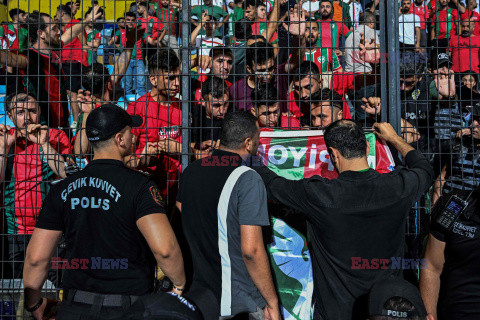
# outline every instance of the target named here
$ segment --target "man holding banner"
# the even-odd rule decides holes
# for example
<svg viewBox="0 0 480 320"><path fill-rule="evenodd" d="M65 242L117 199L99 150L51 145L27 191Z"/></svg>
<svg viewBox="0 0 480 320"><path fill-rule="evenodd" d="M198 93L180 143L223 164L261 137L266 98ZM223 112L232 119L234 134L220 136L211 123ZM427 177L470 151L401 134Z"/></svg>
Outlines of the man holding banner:
<svg viewBox="0 0 480 320"><path fill-rule="evenodd" d="M314 319L364 319L368 317L366 295L373 284L380 279L391 275L402 276L402 269L392 266L392 259L403 259L406 217L412 205L433 183L434 173L427 160L420 152L415 150L396 134L392 127L385 123L378 123L374 125L377 137L386 141L396 148L405 159L406 168L401 167L388 174L381 174L370 168L367 158L370 149L362 127L350 120L339 120L327 127L324 137L327 150L326 156L339 174L337 179L330 180L316 176L295 181L278 176L273 171L278 172L284 155L283 150L281 159L275 151L282 150L279 146L272 152L265 150L264 155L268 157L270 169L266 167L255 168L265 182L269 199L291 207L303 213L307 220L308 232L312 248ZM316 151L313 145L310 151L305 150L305 171L310 167L308 161ZM297 149L295 155L303 152ZM321 167L316 173L321 173Z"/></svg>

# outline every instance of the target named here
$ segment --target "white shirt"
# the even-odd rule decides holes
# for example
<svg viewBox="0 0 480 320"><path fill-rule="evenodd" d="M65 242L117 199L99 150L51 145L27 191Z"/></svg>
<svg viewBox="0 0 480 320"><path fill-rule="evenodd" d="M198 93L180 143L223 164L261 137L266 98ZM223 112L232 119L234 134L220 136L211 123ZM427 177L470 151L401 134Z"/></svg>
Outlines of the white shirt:
<svg viewBox="0 0 480 320"><path fill-rule="evenodd" d="M189 0L190 2L190 6L192 7L200 5L204 5L203 0ZM223 0L213 0L212 3L213 5L218 6L222 8L225 4L225 1Z"/></svg>
<svg viewBox="0 0 480 320"><path fill-rule="evenodd" d="M304 2L302 6L302 9L308 12L315 12L319 10L320 6L320 1L306 1L308 2Z"/></svg>
<svg viewBox="0 0 480 320"><path fill-rule="evenodd" d="M415 28L421 28L420 18L418 15L412 14L401 14L399 17L399 41L404 44L412 45L416 45L415 36L416 36L415 32Z"/></svg>
<svg viewBox="0 0 480 320"><path fill-rule="evenodd" d="M361 3L356 2L352 2L351 4L350 2L350 8L349 13L352 20L353 25L354 29L357 29L359 25L359 19L360 13L364 12L363 11L363 8L361 4Z"/></svg>

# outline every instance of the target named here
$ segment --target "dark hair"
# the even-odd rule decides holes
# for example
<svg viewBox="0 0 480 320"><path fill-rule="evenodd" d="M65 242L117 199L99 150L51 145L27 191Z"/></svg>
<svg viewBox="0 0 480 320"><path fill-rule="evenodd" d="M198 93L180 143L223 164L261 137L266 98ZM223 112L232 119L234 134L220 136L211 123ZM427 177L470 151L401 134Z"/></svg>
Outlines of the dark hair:
<svg viewBox="0 0 480 320"><path fill-rule="evenodd" d="M116 19L116 22L118 22L122 19L125 20L125 17L121 17L123 16L119 17Z"/></svg>
<svg viewBox="0 0 480 320"><path fill-rule="evenodd" d="M218 77L213 76L209 76L202 84L201 87L201 91L202 97L205 97L209 95L212 95L212 97L218 99L224 97L225 94L229 94L229 90L224 80Z"/></svg>
<svg viewBox="0 0 480 320"><path fill-rule="evenodd" d="M136 5L139 7L142 6L143 7L147 7L148 9L148 5L147 2L142 2L144 1L140 2Z"/></svg>
<svg viewBox="0 0 480 320"><path fill-rule="evenodd" d="M250 6L256 7L256 0L245 0L244 4L243 5L243 9L245 9L249 7Z"/></svg>
<svg viewBox="0 0 480 320"><path fill-rule="evenodd" d="M333 90L326 88L325 88L316 92L311 95L308 101L312 104L318 105L326 101L330 102L331 107L335 107L340 109L343 110L343 98L338 93Z"/></svg>
<svg viewBox="0 0 480 320"><path fill-rule="evenodd" d="M64 13L69 16L72 16L72 12L71 7L67 5L62 5L62 4L57 7L57 12L60 11Z"/></svg>
<svg viewBox="0 0 480 320"><path fill-rule="evenodd" d="M260 6L265 6L266 8L266 3L262 0L256 0L255 3L255 8L262 7Z"/></svg>
<svg viewBox="0 0 480 320"><path fill-rule="evenodd" d="M232 112L226 114L222 124L220 135L220 145L225 147L229 149L235 150L240 149L242 145L247 138L251 138L253 139L259 130L257 126L257 120L255 116L248 112L242 111L238 111Z"/></svg>
<svg viewBox="0 0 480 320"><path fill-rule="evenodd" d="M374 23L376 22L376 18L374 14L372 12L368 11L363 11L365 12L360 13L359 18L359 23L365 25L370 23Z"/></svg>
<svg viewBox="0 0 480 320"><path fill-rule="evenodd" d="M400 55L400 77L409 77L415 75L421 76L425 72L426 68L426 61L423 55L418 54L411 52L405 52Z"/></svg>
<svg viewBox="0 0 480 320"><path fill-rule="evenodd" d="M405 312L414 311L415 309L414 305L408 300L404 298L400 297L392 297L387 300L384 305L384 309L388 310L392 310L401 312ZM371 316L370 319L373 320L395 320L399 318L395 317L385 316L380 316ZM415 317L402 318L402 320L425 320L425 317L413 316Z"/></svg>
<svg viewBox="0 0 480 320"><path fill-rule="evenodd" d="M268 60L274 59L274 52L273 48L270 44L262 42L258 42L260 43L256 43L252 46L247 47L246 52L246 65L252 68L256 64L267 64Z"/></svg>
<svg viewBox="0 0 480 320"><path fill-rule="evenodd" d="M293 75L293 82L297 82L311 75L318 76L320 75L320 71L317 65L314 63L310 61L304 61L294 70Z"/></svg>
<svg viewBox="0 0 480 320"><path fill-rule="evenodd" d="M466 71L461 73L461 78L462 78L467 75L472 76L477 84L478 86L478 74L471 70Z"/></svg>
<svg viewBox="0 0 480 320"><path fill-rule="evenodd" d="M26 91L21 91L20 89L20 91L13 93L9 95L5 98L5 111L10 112L12 108L12 104L15 103L23 102L27 102L29 97L30 97L34 98L37 102L37 99L35 95ZM12 101L15 99L15 102Z"/></svg>
<svg viewBox="0 0 480 320"><path fill-rule="evenodd" d="M254 106L254 107L267 106L271 106L278 102L277 95L277 91L275 87L273 85L269 84L260 84L256 86L256 87L251 93L251 100Z"/></svg>
<svg viewBox="0 0 480 320"><path fill-rule="evenodd" d="M180 61L173 49L164 49L160 48L149 58L148 62L149 74L153 74L158 71L170 71L168 70L174 71L178 70L180 66Z"/></svg>
<svg viewBox="0 0 480 320"><path fill-rule="evenodd" d="M137 17L135 13L133 12L129 12L131 11L125 13L125 17L132 17L136 19Z"/></svg>
<svg viewBox="0 0 480 320"><path fill-rule="evenodd" d="M92 65L87 67L83 67L82 78L82 86L85 90L90 91L93 96L98 97L102 97L105 91L105 88L110 80L110 76L109 71L106 66L100 63L93 63Z"/></svg>
<svg viewBox="0 0 480 320"><path fill-rule="evenodd" d="M22 14L26 14L24 13L26 12L18 8L16 8L11 10L10 9L9 14L10 18L13 20L15 16Z"/></svg>
<svg viewBox="0 0 480 320"><path fill-rule="evenodd" d="M252 34L248 36L246 40L248 41L250 40L254 40L255 42L261 40L261 42L265 42L265 43L267 42L265 37L261 35L256 35ZM256 45L252 44L251 47L253 47Z"/></svg>
<svg viewBox="0 0 480 320"><path fill-rule="evenodd" d="M49 18L51 19L50 15L37 11L35 11L28 15L28 22L27 24L29 41L32 45L38 41L38 31L40 30L45 31L47 27L47 23L45 22L44 18Z"/></svg>
<svg viewBox="0 0 480 320"><path fill-rule="evenodd" d="M251 21L245 20L247 19L243 19L235 23L234 30L234 34L236 39L242 41L247 40L248 37L252 35L252 30Z"/></svg>
<svg viewBox="0 0 480 320"><path fill-rule="evenodd" d="M367 148L367 142L364 131L360 125L351 120L339 120L334 122L327 127L324 134L324 138L327 149L332 148L337 149L344 158L347 159L361 158L366 156Z"/></svg>
<svg viewBox="0 0 480 320"><path fill-rule="evenodd" d="M226 47L214 47L210 49L210 56L212 59L213 60L220 56L225 56L229 57L233 59L234 57L233 53L231 49Z"/></svg>

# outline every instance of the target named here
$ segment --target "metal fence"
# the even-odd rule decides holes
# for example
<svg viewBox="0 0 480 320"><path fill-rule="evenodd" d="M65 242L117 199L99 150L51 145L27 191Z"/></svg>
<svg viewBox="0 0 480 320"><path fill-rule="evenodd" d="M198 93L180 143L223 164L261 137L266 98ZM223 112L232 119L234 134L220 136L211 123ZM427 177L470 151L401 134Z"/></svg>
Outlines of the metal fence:
<svg viewBox="0 0 480 320"><path fill-rule="evenodd" d="M480 26L468 9L449 3L446 8L425 3L428 11L423 11L416 0L410 3L416 15L411 20L406 12L399 12L406 1L376 1L359 16L358 11L368 1L298 2L294 0L255 1L251 0L195 0L178 2L167 0L155 2L98 1L87 2L31 1L27 2L10 0L3 6L10 15L0 28L1 51L0 120L4 149L0 151L3 226L1 284L2 301L1 318L8 319L22 312L21 275L25 252L39 209L52 181L84 167L93 156L84 131L85 120L91 110L104 103L115 103L132 113L142 115L147 123L137 132L136 156L127 161L130 166L152 173L164 194L167 207L173 213L178 177L191 161L207 155L218 143L219 127L223 114L237 109L255 113L261 126L293 130L322 129L328 122L344 117L350 117L364 124L368 130L375 121L389 121L404 138L427 155L441 180L412 209L406 225L408 254L412 258L422 257L424 235L428 233L429 211L439 195L452 190L475 188L478 156L475 108L480 101L478 86L478 59ZM55 151L45 152L45 137L39 134L28 135L22 129L38 123L49 126L49 142ZM55 296L61 295L61 269L52 268L46 287ZM416 29L422 32L425 42L417 46ZM55 257L62 257L61 244ZM466 9L466 15L451 13Z"/></svg>

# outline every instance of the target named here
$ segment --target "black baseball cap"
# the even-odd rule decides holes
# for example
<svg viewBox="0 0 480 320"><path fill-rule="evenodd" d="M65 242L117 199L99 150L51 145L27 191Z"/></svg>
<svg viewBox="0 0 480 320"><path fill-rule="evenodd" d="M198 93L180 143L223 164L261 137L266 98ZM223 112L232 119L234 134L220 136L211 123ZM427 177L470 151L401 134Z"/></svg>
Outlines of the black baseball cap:
<svg viewBox="0 0 480 320"><path fill-rule="evenodd" d="M414 285L402 279L394 277L391 277L375 283L370 292L369 297L369 316L387 316L397 318L426 317L427 315L426 309L418 290ZM415 307L411 311L391 310L384 308L386 301L394 297L400 297L406 299Z"/></svg>
<svg viewBox="0 0 480 320"><path fill-rule="evenodd" d="M448 64L449 67L453 65L453 63L447 53L437 53L439 54L434 54L431 56L430 65L430 66L432 70L436 70L438 69L445 64Z"/></svg>
<svg viewBox="0 0 480 320"><path fill-rule="evenodd" d="M89 141L99 141L106 140L122 130L127 126L134 127L142 126L143 120L140 116L134 115L130 115L122 108L114 104L105 104L92 111L89 115L86 122L86 134Z"/></svg>

